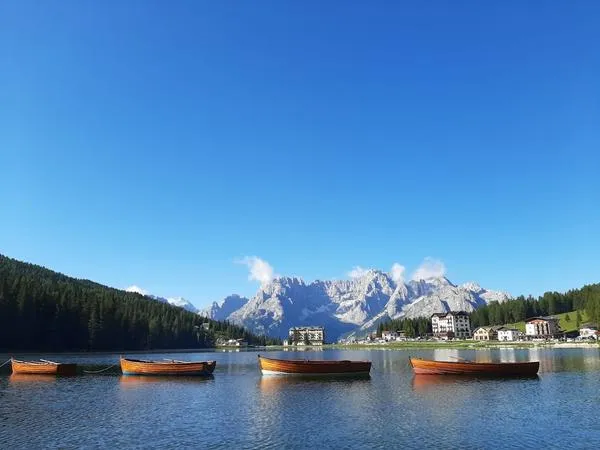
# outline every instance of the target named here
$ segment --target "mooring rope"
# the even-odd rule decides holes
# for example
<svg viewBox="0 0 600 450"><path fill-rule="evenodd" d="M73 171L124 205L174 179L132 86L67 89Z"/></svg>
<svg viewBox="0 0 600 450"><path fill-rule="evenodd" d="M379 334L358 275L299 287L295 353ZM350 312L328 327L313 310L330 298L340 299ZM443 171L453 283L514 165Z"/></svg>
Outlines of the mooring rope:
<svg viewBox="0 0 600 450"><path fill-rule="evenodd" d="M103 369L97 371L93 371L83 370L84 373L93 374L100 373L108 370L117 366L117 364L113 364L113 365L107 367Z"/></svg>
<svg viewBox="0 0 600 450"><path fill-rule="evenodd" d="M0 368L7 364L12 360L10 359L8 359L8 360L4 362L4 363L0 365Z"/></svg>

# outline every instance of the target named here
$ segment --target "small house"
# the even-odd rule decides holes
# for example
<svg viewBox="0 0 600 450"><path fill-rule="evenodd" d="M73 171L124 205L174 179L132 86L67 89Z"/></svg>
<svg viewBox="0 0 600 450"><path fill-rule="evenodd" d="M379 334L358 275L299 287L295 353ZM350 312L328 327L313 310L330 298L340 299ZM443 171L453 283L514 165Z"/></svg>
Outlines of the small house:
<svg viewBox="0 0 600 450"><path fill-rule="evenodd" d="M397 332L393 331L382 331L382 339L386 341L386 342L393 341L397 340L398 334Z"/></svg>
<svg viewBox="0 0 600 450"><path fill-rule="evenodd" d="M545 338L550 338L560 333L560 328L558 319L554 317L534 317L526 320L526 334L528 337Z"/></svg>
<svg viewBox="0 0 600 450"><path fill-rule="evenodd" d="M498 340L498 330L504 327L492 326L482 326L473 331L473 336L474 340L483 341Z"/></svg>
<svg viewBox="0 0 600 450"><path fill-rule="evenodd" d="M498 340L501 341L516 341L520 339L523 334L522 332L517 329L503 327L498 330Z"/></svg>
<svg viewBox="0 0 600 450"><path fill-rule="evenodd" d="M597 326L590 324L586 324L579 329L579 337L582 339L598 339L598 335L599 331Z"/></svg>

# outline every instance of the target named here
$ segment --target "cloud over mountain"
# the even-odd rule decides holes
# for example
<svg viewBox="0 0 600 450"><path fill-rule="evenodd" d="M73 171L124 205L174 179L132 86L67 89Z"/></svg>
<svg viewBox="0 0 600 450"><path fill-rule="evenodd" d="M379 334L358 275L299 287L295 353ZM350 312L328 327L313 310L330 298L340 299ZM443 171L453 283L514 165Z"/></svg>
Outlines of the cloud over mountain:
<svg viewBox="0 0 600 450"><path fill-rule="evenodd" d="M352 270L350 270L347 274L349 278L353 279L357 279L363 276L368 270L363 268L360 266L354 266Z"/></svg>
<svg viewBox="0 0 600 450"><path fill-rule="evenodd" d="M236 261L237 263L246 265L249 270L248 280L252 281L258 281L261 285L265 285L272 281L276 276L274 269L268 262L256 256L247 256Z"/></svg>
<svg viewBox="0 0 600 450"><path fill-rule="evenodd" d="M415 271L412 276L412 280L416 281L421 280L425 280L435 278L440 278L445 276L446 272L446 268L443 262L440 260L429 257L426 257L420 266Z"/></svg>
<svg viewBox="0 0 600 450"><path fill-rule="evenodd" d="M400 263L395 263L392 265L391 272L391 276L395 283L399 284L404 282L405 267L404 266L399 264Z"/></svg>

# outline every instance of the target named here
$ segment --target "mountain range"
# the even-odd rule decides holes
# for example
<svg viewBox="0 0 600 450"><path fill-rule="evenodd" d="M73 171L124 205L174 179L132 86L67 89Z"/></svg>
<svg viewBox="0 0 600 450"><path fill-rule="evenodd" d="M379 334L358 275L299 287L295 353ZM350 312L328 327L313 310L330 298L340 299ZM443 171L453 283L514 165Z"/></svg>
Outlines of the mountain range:
<svg viewBox="0 0 600 450"><path fill-rule="evenodd" d="M297 277L279 277L261 286L257 293L250 299L236 295L229 296L219 303L215 302L207 309L197 312L202 315L217 320L227 320L247 328L255 333L286 339L290 326L319 325L325 327L328 342L335 341L344 335L363 334L376 327L379 322L402 317L412 318L428 316L434 313L461 310L469 312L492 301L502 302L512 297L508 293L488 290L475 283L456 285L443 276L410 281L396 280L393 274L371 269L350 280L316 281L308 283Z"/></svg>
<svg viewBox="0 0 600 450"><path fill-rule="evenodd" d="M187 300L182 297L171 297L167 298L154 295L150 294L143 289L137 286L133 285L125 289L125 291L137 293L161 302L171 304L171 305L183 308L188 311L195 313L197 313L200 311L194 305Z"/></svg>

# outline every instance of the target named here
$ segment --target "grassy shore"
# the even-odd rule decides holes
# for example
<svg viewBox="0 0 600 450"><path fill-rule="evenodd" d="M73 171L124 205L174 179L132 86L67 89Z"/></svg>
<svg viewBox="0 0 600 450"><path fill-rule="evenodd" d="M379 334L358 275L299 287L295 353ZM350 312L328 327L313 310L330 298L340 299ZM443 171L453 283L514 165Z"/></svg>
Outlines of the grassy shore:
<svg viewBox="0 0 600 450"><path fill-rule="evenodd" d="M572 342L543 342L521 341L514 342L486 341L447 341L404 341L381 344L338 344L324 345L323 348L336 349L388 349L393 350L416 349L482 349L505 348L523 348L546 347L550 348L555 347L575 347L600 348L600 343L594 342L584 342L580 343Z"/></svg>
<svg viewBox="0 0 600 450"><path fill-rule="evenodd" d="M577 323L576 319L577 311L572 311L565 313L559 314L552 316L558 318L560 327L563 332L569 332L578 331ZM502 325L508 328L514 328L519 330L525 333L525 321L515 323ZM581 318L580 322L580 326L586 323L590 320L585 311L580 311Z"/></svg>
<svg viewBox="0 0 600 450"><path fill-rule="evenodd" d="M437 341L406 341L399 342L368 344L335 344L323 346L324 348L345 349L388 349L392 350L415 349L478 349L507 347L514 348L528 348L538 346L542 343L526 342L488 342L462 341L451 341L447 342Z"/></svg>

